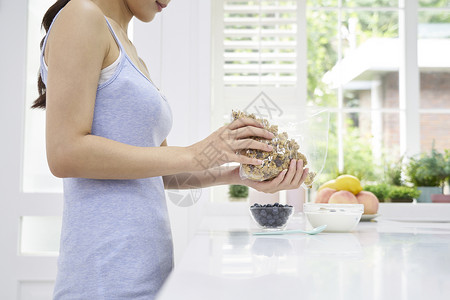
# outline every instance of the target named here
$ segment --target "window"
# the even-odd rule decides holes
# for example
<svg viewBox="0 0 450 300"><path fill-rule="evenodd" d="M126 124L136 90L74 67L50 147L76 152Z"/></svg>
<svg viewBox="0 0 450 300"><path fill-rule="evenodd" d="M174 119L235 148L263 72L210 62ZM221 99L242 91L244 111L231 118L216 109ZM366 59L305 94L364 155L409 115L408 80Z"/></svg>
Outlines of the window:
<svg viewBox="0 0 450 300"><path fill-rule="evenodd" d="M230 1L225 3L223 10L224 15L223 22L223 79L225 87L266 86L278 87L283 86L294 86L297 82L297 67L296 63L297 33L296 3L292 1L254 2Z"/></svg>
<svg viewBox="0 0 450 300"><path fill-rule="evenodd" d="M214 91L212 124L215 129L230 120L231 109L243 109L263 92L268 97L277 96L276 101L281 102L284 106L298 104L305 100L301 96L304 70L301 58L305 44L303 40L305 36L301 34L303 16L299 11L300 7L298 1L281 1L277 0L267 1L260 0L254 1L221 0L213 2L213 87Z"/></svg>
<svg viewBox="0 0 450 300"><path fill-rule="evenodd" d="M273 0L269 1L263 0L221 0L212 2L212 87L213 93L211 109L212 114L211 125L214 130L230 121L232 109L248 110L247 107L258 101L266 101L275 103L277 107L277 113L286 119L292 119L296 118L295 109L303 106L306 102L306 74L305 70L306 62L306 46L304 2L292 0L288 1ZM212 187L213 201L222 201L226 199L228 192L228 187L224 186Z"/></svg>
<svg viewBox="0 0 450 300"><path fill-rule="evenodd" d="M418 25L418 55L420 71L420 131L421 137L420 146L422 151L428 151L433 147L433 143L438 150L450 149L450 138L449 134L450 114L450 58L448 54L450 51L450 1L426 0L419 0Z"/></svg>
<svg viewBox="0 0 450 300"><path fill-rule="evenodd" d="M38 97L37 86L37 76L39 69L40 62L39 57L40 49L39 45L44 33L40 26L42 18L49 7L54 4L54 0L38 1L29 1L28 18L27 51L26 95L25 126L23 175L23 191L27 193L62 193L62 181L52 175L47 164L45 146L45 111L41 110L31 110L30 108L34 100Z"/></svg>
<svg viewBox="0 0 450 300"><path fill-rule="evenodd" d="M214 1L213 14L213 56L213 125L215 129L228 120L231 109L245 106L259 90L268 91L269 97L282 108L317 106L331 110L330 132L327 163L324 173L332 178L338 172L350 172L367 181L374 181L383 176L383 163L397 160L402 156L430 150L433 143L439 151L450 148L450 134L448 127L450 120L450 57L444 53L450 53L450 0L356 0L240 1L222 0ZM409 40L411 36L417 36L417 40Z"/></svg>
<svg viewBox="0 0 450 300"><path fill-rule="evenodd" d="M399 121L400 117L399 92L398 80L401 57L399 34L399 7L397 1L307 1L308 71L308 82L307 91L309 104L327 107L332 111L333 117L331 124L329 150L325 173L334 178L338 172L350 173L367 180L375 180L381 176L379 162L387 159L395 160L400 157Z"/></svg>

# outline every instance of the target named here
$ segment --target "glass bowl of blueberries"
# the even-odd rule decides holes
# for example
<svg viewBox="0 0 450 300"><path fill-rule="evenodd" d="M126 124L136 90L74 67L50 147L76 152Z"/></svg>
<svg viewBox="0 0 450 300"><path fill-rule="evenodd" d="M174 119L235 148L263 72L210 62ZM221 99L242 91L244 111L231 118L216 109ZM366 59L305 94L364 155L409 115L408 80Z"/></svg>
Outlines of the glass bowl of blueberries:
<svg viewBox="0 0 450 300"><path fill-rule="evenodd" d="M285 205L278 203L260 205L262 204L254 203L250 208L250 213L252 217L255 222L261 229L268 230L281 230L285 229L288 222L294 212L293 206L289 205Z"/></svg>

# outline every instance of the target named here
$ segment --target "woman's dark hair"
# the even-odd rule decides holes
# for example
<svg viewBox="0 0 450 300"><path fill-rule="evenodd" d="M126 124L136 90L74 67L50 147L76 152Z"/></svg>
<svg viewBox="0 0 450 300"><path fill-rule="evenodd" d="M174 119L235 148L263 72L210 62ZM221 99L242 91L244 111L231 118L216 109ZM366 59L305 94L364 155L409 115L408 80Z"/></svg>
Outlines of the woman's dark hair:
<svg viewBox="0 0 450 300"><path fill-rule="evenodd" d="M44 16L41 25L45 30L47 34L49 29L49 28L53 20L56 15L70 0L57 0L47 11ZM38 89L39 96L33 103L32 108L40 108L45 109L46 105L46 87L39 72L37 85ZM41 40L40 47L42 51L42 49L45 37Z"/></svg>

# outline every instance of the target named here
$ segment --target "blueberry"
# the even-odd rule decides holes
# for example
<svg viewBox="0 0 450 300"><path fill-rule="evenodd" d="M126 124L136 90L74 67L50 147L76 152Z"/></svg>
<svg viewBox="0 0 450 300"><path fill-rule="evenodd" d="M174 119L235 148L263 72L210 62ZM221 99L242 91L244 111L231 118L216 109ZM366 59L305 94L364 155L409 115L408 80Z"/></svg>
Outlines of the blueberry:
<svg viewBox="0 0 450 300"><path fill-rule="evenodd" d="M251 206L251 211L255 221L261 226L275 228L280 226L284 226L287 222L290 215L292 211L292 206L280 204L281 203L267 204L260 204L256 203Z"/></svg>
<svg viewBox="0 0 450 300"><path fill-rule="evenodd" d="M283 161L278 157L274 160L274 162L277 168L278 167L279 167L283 165Z"/></svg>

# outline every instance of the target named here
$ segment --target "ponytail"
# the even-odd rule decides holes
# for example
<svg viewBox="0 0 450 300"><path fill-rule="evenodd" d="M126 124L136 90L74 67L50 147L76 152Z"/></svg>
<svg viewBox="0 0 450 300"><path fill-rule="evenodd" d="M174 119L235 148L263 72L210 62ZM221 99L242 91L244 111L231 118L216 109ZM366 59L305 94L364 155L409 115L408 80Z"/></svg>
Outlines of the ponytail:
<svg viewBox="0 0 450 300"><path fill-rule="evenodd" d="M51 24L56 15L70 0L57 0L47 11L44 16L42 22L41 27L45 28L46 34L47 34ZM46 105L46 87L42 79L42 77L39 72L37 85L38 89L39 96L33 103L32 108L40 108L45 109ZM42 51L42 49L45 38L45 37L41 40L40 47Z"/></svg>

